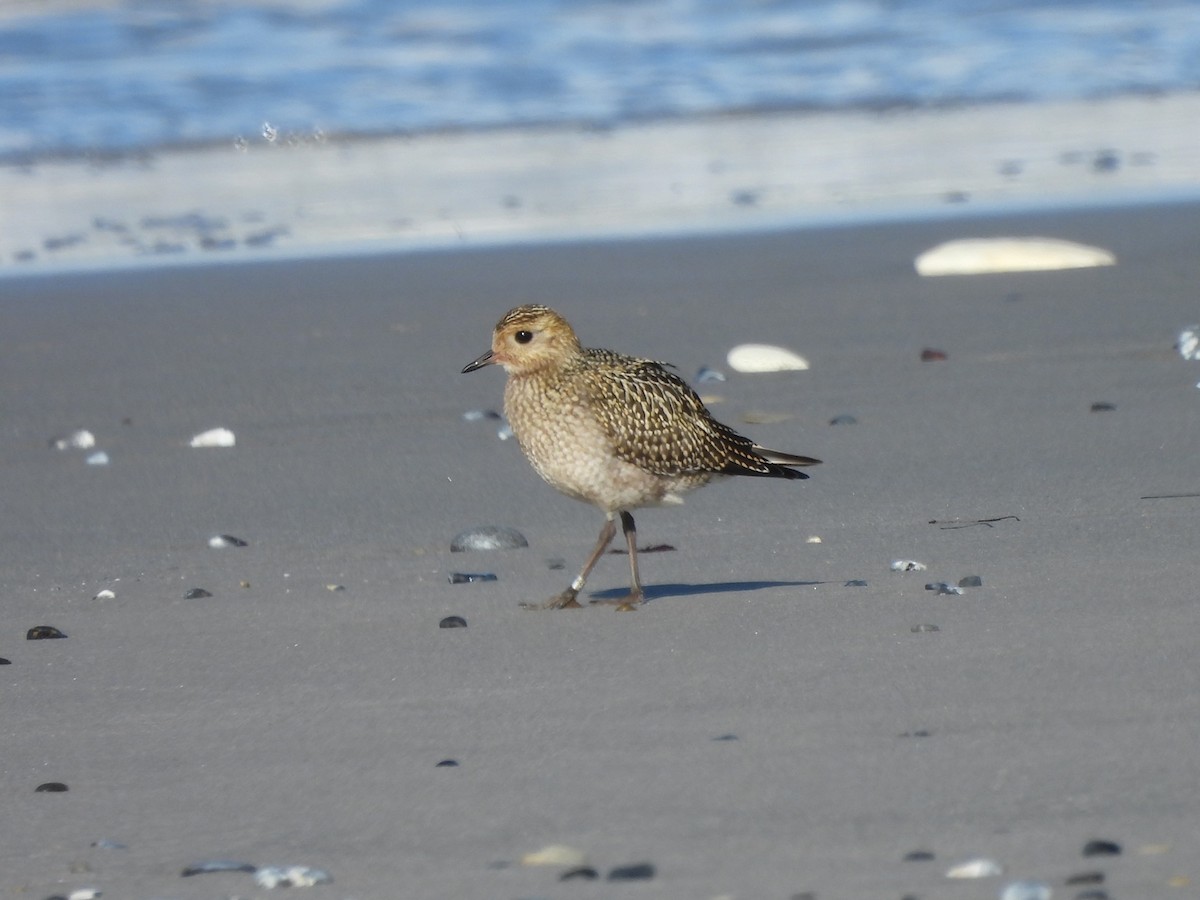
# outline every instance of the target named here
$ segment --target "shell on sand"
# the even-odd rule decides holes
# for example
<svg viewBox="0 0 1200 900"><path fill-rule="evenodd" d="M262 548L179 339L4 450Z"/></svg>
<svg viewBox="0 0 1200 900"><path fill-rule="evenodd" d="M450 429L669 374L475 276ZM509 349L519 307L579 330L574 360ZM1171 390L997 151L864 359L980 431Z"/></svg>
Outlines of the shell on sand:
<svg viewBox="0 0 1200 900"><path fill-rule="evenodd" d="M1026 271L1044 271L1114 265L1116 261L1115 255L1104 249L1061 239L1034 237L1003 237L999 238L978 238L954 240L938 245L917 256L914 263L917 273L924 276L958 275Z"/></svg>
<svg viewBox="0 0 1200 900"><path fill-rule="evenodd" d="M233 432L225 428L215 428L195 435L190 442L190 446L194 448L205 447L231 447L235 445L236 439Z"/></svg>
<svg viewBox="0 0 1200 900"><path fill-rule="evenodd" d="M586 856L582 851L566 845L552 844L533 852L524 854L521 859L521 864L525 866L579 866L587 864Z"/></svg>
<svg viewBox="0 0 1200 900"><path fill-rule="evenodd" d="M757 373L793 370L805 370L809 368L808 361L791 351L781 347L763 344L741 344L731 349L727 355L727 361L730 367L739 372L746 373Z"/></svg>

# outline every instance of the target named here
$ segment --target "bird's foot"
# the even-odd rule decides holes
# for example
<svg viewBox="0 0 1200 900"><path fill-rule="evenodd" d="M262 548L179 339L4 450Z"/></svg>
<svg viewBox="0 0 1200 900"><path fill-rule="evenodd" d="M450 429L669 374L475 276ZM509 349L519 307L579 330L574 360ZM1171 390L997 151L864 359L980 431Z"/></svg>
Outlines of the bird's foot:
<svg viewBox="0 0 1200 900"><path fill-rule="evenodd" d="M635 589L625 596L620 598L596 600L589 601L595 605L610 605L615 606L616 611L635 611L643 602L643 593L641 589Z"/></svg>
<svg viewBox="0 0 1200 900"><path fill-rule="evenodd" d="M530 603L522 603L521 608L532 610L557 609L583 608L577 600L578 591L572 588L568 588L561 593L540 604Z"/></svg>

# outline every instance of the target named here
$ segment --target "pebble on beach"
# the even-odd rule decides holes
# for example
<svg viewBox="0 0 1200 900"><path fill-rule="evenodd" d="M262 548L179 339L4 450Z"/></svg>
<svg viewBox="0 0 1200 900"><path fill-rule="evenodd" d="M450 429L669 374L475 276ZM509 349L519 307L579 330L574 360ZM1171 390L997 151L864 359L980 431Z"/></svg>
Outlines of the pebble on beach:
<svg viewBox="0 0 1200 900"><path fill-rule="evenodd" d="M197 434L190 439L189 446L195 448L224 447L233 447L236 442L235 434L227 428L215 428Z"/></svg>
<svg viewBox="0 0 1200 900"><path fill-rule="evenodd" d="M40 784L35 788L35 792L43 792L52 793L67 792L69 789L65 783L57 782L48 782Z"/></svg>
<svg viewBox="0 0 1200 900"><path fill-rule="evenodd" d="M520 860L521 865L527 866L566 867L581 867L587 865L587 858L583 851L563 844L551 844L540 849L523 855Z"/></svg>
<svg viewBox="0 0 1200 900"><path fill-rule="evenodd" d="M93 600L102 600L115 599L116 595L111 589L104 589L93 595Z"/></svg>
<svg viewBox="0 0 1200 900"><path fill-rule="evenodd" d="M975 575L962 576L958 582L958 587L978 587L982 586L982 580L981 576Z"/></svg>
<svg viewBox="0 0 1200 900"><path fill-rule="evenodd" d="M963 589L956 585L951 585L945 582L934 582L925 584L925 590L935 592L936 594L961 595L964 593Z"/></svg>
<svg viewBox="0 0 1200 900"><path fill-rule="evenodd" d="M477 527L465 530L454 536L451 542L451 552L459 552L485 550L511 549L528 547L528 541L518 530L504 526L489 525Z"/></svg>
<svg viewBox="0 0 1200 900"><path fill-rule="evenodd" d="M928 277L1008 272L1047 271L1114 265L1117 259L1110 251L1062 239L1035 237L1002 237L952 240L930 249L916 257L914 265L919 275Z"/></svg>
<svg viewBox="0 0 1200 900"><path fill-rule="evenodd" d="M900 572L923 571L928 567L925 564L915 560L907 559L895 559L890 564L890 570Z"/></svg>
<svg viewBox="0 0 1200 900"><path fill-rule="evenodd" d="M804 358L785 348L772 345L749 343L735 346L727 353L727 362L733 370L743 373L759 373L807 370L810 366Z"/></svg>
<svg viewBox="0 0 1200 900"><path fill-rule="evenodd" d="M987 858L976 858L954 865L946 871L945 876L951 879L976 879L999 876L1004 873L1001 865L995 861Z"/></svg>
<svg viewBox="0 0 1200 900"><path fill-rule="evenodd" d="M202 588L196 587L185 592L184 599L200 599L214 596L210 592Z"/></svg>
<svg viewBox="0 0 1200 900"><path fill-rule="evenodd" d="M656 873L655 865L648 862L639 863L615 867L608 872L607 881L621 881L648 880L654 878Z"/></svg>
<svg viewBox="0 0 1200 900"><path fill-rule="evenodd" d="M493 581L497 581L498 577L493 573L467 573L453 572L448 577L449 583L454 584L475 583Z"/></svg>
<svg viewBox="0 0 1200 900"><path fill-rule="evenodd" d="M244 540L234 536L226 534L221 534L211 537L208 541L208 547L216 549L234 547L247 547L248 543Z"/></svg>
<svg viewBox="0 0 1200 900"><path fill-rule="evenodd" d="M42 625L31 627L27 632L26 639L31 641L35 640L64 639L68 637L67 635L54 626Z"/></svg>
<svg viewBox="0 0 1200 900"><path fill-rule="evenodd" d="M459 616L448 616L440 620L439 624L439 628L443 629L466 628L467 624L466 620Z"/></svg>
<svg viewBox="0 0 1200 900"><path fill-rule="evenodd" d="M1120 855L1122 851L1120 844L1111 841L1099 839L1094 839L1088 841L1084 846L1082 852L1083 856L1087 857L1096 856L1111 856Z"/></svg>

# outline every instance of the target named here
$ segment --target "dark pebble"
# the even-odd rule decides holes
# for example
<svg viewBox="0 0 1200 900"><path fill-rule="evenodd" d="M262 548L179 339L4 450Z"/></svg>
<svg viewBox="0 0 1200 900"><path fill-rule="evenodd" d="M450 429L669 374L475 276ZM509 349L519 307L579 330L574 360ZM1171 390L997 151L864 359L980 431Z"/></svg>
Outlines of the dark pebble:
<svg viewBox="0 0 1200 900"><path fill-rule="evenodd" d="M911 862L925 862L934 860L935 856L932 851L922 850L914 850L905 854L902 861Z"/></svg>
<svg viewBox="0 0 1200 900"><path fill-rule="evenodd" d="M68 786L66 784L59 782L49 782L38 785L35 789L35 792L65 792L69 790Z"/></svg>
<svg viewBox="0 0 1200 900"><path fill-rule="evenodd" d="M184 596L184 599L196 599L212 597L213 595L208 591L202 588L196 588L188 589Z"/></svg>
<svg viewBox="0 0 1200 900"><path fill-rule="evenodd" d="M437 763L435 767L458 767L459 765L458 761L453 759L443 759Z"/></svg>
<svg viewBox="0 0 1200 900"><path fill-rule="evenodd" d="M587 866L581 866L563 872L559 877L559 881L580 880L594 880L598 878L600 874L594 869Z"/></svg>
<svg viewBox="0 0 1200 900"><path fill-rule="evenodd" d="M849 587L864 587L868 586L868 582L863 579L852 579L845 582L844 586Z"/></svg>
<svg viewBox="0 0 1200 900"><path fill-rule="evenodd" d="M549 570L563 570L566 566L565 561L561 558L551 558L546 560L546 563Z"/></svg>
<svg viewBox="0 0 1200 900"><path fill-rule="evenodd" d="M656 871L655 866L651 863L646 862L616 867L610 870L607 876L607 881L619 881L648 880L654 878Z"/></svg>
<svg viewBox="0 0 1200 900"><path fill-rule="evenodd" d="M735 741L739 740L738 736L732 733L728 733L713 738L712 740L717 741Z"/></svg>
<svg viewBox="0 0 1200 900"><path fill-rule="evenodd" d="M466 628L467 624L466 620L459 616L448 616L439 621L439 628L445 629L460 628Z"/></svg>
<svg viewBox="0 0 1200 900"><path fill-rule="evenodd" d="M449 583L454 584L474 583L492 581L498 581L497 576L492 573L462 573L456 572L449 575Z"/></svg>
<svg viewBox="0 0 1200 900"><path fill-rule="evenodd" d="M220 872L234 872L255 873L259 867L247 862L232 860L207 860L187 866L181 873L181 877L189 877L201 874Z"/></svg>
<svg viewBox="0 0 1200 900"><path fill-rule="evenodd" d="M975 575L969 575L962 578L958 581L958 587L979 587L983 584L981 576Z"/></svg>
<svg viewBox="0 0 1200 900"><path fill-rule="evenodd" d="M46 625L40 625L32 628L27 631L26 640L67 639L67 635L55 627Z"/></svg>
<svg viewBox="0 0 1200 900"><path fill-rule="evenodd" d="M943 361L948 359L948 355L946 352L932 348L926 348L921 351L920 357L922 361Z"/></svg>
<svg viewBox="0 0 1200 900"><path fill-rule="evenodd" d="M910 737L925 738L931 736L931 732L925 729L920 729L902 733L898 736L903 737Z"/></svg>
<svg viewBox="0 0 1200 900"><path fill-rule="evenodd" d="M0 658L0 665L10 665L11 663L10 659L4 658Z"/></svg>
<svg viewBox="0 0 1200 900"><path fill-rule="evenodd" d="M1103 872L1095 871L1079 873L1071 876L1066 879L1065 884L1069 886L1101 884L1105 882L1105 876Z"/></svg>
<svg viewBox="0 0 1200 900"><path fill-rule="evenodd" d="M1074 900L1109 900L1109 895L1105 890L1099 889L1081 891L1076 894Z"/></svg>
<svg viewBox="0 0 1200 900"><path fill-rule="evenodd" d="M227 545L235 547L248 547L248 542L235 536L224 534L220 534L218 537L226 543Z"/></svg>
<svg viewBox="0 0 1200 900"><path fill-rule="evenodd" d="M1091 412L1096 412L1115 411L1116 405L1108 402L1096 402L1091 404L1090 409Z"/></svg>
<svg viewBox="0 0 1200 900"><path fill-rule="evenodd" d="M1087 857L1094 856L1109 856L1120 855L1122 851L1121 846L1117 843L1105 840L1095 839L1097 840L1089 840L1084 846L1082 852L1083 856Z"/></svg>
<svg viewBox="0 0 1200 900"><path fill-rule="evenodd" d="M518 531L509 527L492 525L472 528L459 533L451 540L451 552L457 552L521 548L529 546L526 538Z"/></svg>
<svg viewBox="0 0 1200 900"><path fill-rule="evenodd" d="M857 424L857 419L852 415L846 414L842 414L832 418L829 423L831 425L852 425Z"/></svg>

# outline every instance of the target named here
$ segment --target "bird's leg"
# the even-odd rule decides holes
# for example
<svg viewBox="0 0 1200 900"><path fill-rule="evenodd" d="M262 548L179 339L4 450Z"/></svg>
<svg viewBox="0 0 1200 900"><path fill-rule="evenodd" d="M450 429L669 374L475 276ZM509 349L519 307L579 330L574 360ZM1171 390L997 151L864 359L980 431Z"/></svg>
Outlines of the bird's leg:
<svg viewBox="0 0 1200 900"><path fill-rule="evenodd" d="M543 604L521 604L528 609L550 609L577 608L581 606L577 601L577 595L584 587L588 576L615 536L616 527L611 515L602 527L596 544L579 575L575 578L570 587Z"/></svg>
<svg viewBox="0 0 1200 900"><path fill-rule="evenodd" d="M643 591L639 575L636 544L636 527L633 517L629 512L622 510L620 514L623 532L627 543L630 563L632 580L630 593L626 597L609 601L592 601L599 603L608 603L615 604L618 611L633 611L643 600Z"/></svg>

